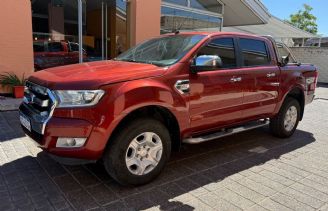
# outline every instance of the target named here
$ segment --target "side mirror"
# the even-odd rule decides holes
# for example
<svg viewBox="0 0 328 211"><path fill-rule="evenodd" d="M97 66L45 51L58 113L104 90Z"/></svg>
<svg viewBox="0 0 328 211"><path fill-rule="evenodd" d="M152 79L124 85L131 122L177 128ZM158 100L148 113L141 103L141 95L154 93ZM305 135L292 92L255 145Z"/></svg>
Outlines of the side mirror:
<svg viewBox="0 0 328 211"><path fill-rule="evenodd" d="M196 73L202 71L207 71L216 70L221 67L222 67L222 61L220 57L216 55L200 55L193 60L193 64L191 65L191 69L192 73Z"/></svg>
<svg viewBox="0 0 328 211"><path fill-rule="evenodd" d="M289 55L287 56L282 56L281 61L281 66L286 66L289 62Z"/></svg>

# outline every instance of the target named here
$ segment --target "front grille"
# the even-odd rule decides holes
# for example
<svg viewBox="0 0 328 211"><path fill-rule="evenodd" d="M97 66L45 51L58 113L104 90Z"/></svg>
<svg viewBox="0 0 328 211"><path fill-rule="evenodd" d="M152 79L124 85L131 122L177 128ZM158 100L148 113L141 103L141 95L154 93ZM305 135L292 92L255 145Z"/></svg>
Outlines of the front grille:
<svg viewBox="0 0 328 211"><path fill-rule="evenodd" d="M44 134L45 127L47 123L50 119L56 105L56 100L51 91L44 87L31 82L27 81L25 90L24 99L23 103L20 108L20 112L29 117L30 118L32 130L40 134Z"/></svg>

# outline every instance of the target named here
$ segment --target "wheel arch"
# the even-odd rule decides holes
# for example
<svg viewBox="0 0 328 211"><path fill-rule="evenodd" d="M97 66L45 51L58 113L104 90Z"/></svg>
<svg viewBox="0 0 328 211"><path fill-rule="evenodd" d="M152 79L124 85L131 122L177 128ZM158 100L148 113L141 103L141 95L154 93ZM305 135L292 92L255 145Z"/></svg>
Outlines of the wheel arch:
<svg viewBox="0 0 328 211"><path fill-rule="evenodd" d="M172 144L172 149L177 150L180 148L181 142L181 131L180 133L181 128L178 120L174 113L171 110L164 106L160 105L144 105L137 108L136 108L128 113L123 117L121 119L114 129L109 137L107 145L107 147L109 147L113 141L113 140L118 132L127 124L135 119L146 117L148 118L150 117L155 119L161 122L166 126L170 133Z"/></svg>
<svg viewBox="0 0 328 211"><path fill-rule="evenodd" d="M301 108L300 115L301 113L300 120L304 119L303 118L305 105L305 99L304 92L302 88L296 86L289 90L289 91L285 96L283 102L285 102L285 100L289 97L291 97L295 99L299 102Z"/></svg>

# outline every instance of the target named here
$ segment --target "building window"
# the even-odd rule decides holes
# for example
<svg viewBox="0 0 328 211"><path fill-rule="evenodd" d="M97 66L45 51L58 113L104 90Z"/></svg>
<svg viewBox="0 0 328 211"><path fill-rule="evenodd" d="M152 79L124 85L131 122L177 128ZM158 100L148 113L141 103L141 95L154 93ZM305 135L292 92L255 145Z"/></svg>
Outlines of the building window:
<svg viewBox="0 0 328 211"><path fill-rule="evenodd" d="M208 31L210 29L217 31L221 31L222 19L222 5L216 0L180 0L176 1L170 0L165 0L162 2L161 17L161 33L167 33L178 30Z"/></svg>
<svg viewBox="0 0 328 211"><path fill-rule="evenodd" d="M270 61L265 42L263 41L251 39L246 39L243 38L239 39L239 44L242 51L243 61L243 66L253 66L266 65L270 63Z"/></svg>
<svg viewBox="0 0 328 211"><path fill-rule="evenodd" d="M82 43L79 43L79 34L78 30L79 26L78 17L78 0L38 0L36 1L31 1L32 8L33 38L35 69L40 70L52 67L71 64L79 62L79 58L82 57L83 61L93 61L109 59L126 50L127 27L126 14L126 2L122 0L82 0L82 5L83 9L82 14L82 37ZM82 56L78 53L80 45L84 50ZM49 52L58 52L55 54L49 54ZM48 62L51 57L53 62ZM49 44L42 45L46 42Z"/></svg>
<svg viewBox="0 0 328 211"><path fill-rule="evenodd" d="M193 8L202 10L210 12L222 14L222 5L216 0L190 0L190 7Z"/></svg>

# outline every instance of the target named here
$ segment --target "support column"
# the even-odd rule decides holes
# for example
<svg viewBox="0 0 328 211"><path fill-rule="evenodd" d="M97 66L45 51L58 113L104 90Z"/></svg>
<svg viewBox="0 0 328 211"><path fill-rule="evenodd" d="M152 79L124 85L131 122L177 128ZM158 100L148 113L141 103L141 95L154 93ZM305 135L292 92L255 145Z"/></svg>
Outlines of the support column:
<svg viewBox="0 0 328 211"><path fill-rule="evenodd" d="M51 35L51 39L56 40L63 40L65 39L64 24L64 9L62 5L54 5L53 3L49 3L48 6L48 12L49 16L48 20L49 28L49 32Z"/></svg>
<svg viewBox="0 0 328 211"><path fill-rule="evenodd" d="M128 3L127 13L128 27L128 40L129 48L143 41L156 36L160 36L160 29L161 7L161 0L130 0Z"/></svg>

